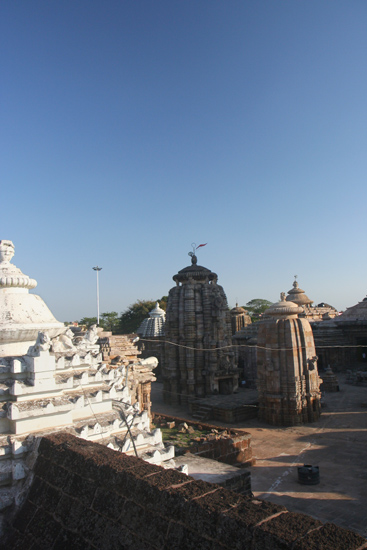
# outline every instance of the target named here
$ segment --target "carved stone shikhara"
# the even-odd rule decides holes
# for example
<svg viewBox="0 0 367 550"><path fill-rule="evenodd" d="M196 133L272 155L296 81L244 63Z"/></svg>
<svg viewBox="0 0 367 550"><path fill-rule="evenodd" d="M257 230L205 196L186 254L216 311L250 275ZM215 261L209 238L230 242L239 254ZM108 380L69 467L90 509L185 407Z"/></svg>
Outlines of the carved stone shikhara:
<svg viewBox="0 0 367 550"><path fill-rule="evenodd" d="M165 311L159 306L159 302L156 302L154 309L149 312L149 317L143 320L136 332L140 338L138 342L138 349L140 350L142 359L153 355L159 359L159 365L156 374L161 374L164 362L164 341L165 319Z"/></svg>
<svg viewBox="0 0 367 550"><path fill-rule="evenodd" d="M281 302L274 303L265 313L267 317L259 327L257 342L257 384L259 395L259 417L266 422L275 425L296 425L317 420L320 415L320 403L321 393L319 388L322 381L318 375L317 360L311 326L306 318L299 318L298 314L304 310L296 304L285 300L285 294L281 293Z"/></svg>
<svg viewBox="0 0 367 550"><path fill-rule="evenodd" d="M167 403L186 403L190 397L198 397L215 393L231 393L238 388L238 371L234 363L234 355L231 344L231 323L226 296L222 287L217 284L217 275L208 269L198 265L196 255L191 253L192 264L178 272L173 278L177 285L169 291L166 316L165 331L166 344L163 373L164 383L164 397Z"/></svg>
<svg viewBox="0 0 367 550"><path fill-rule="evenodd" d="M230 310L232 330L232 335L239 331L243 328L251 324L252 323L251 318L247 311L243 308L238 306L238 303L236 303L236 307Z"/></svg>

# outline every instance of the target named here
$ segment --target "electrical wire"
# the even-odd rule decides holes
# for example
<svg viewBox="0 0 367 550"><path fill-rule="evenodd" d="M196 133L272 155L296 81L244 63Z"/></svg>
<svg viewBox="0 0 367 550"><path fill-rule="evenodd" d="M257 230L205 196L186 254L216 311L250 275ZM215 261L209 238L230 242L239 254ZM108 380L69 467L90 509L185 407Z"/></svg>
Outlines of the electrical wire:
<svg viewBox="0 0 367 550"><path fill-rule="evenodd" d="M260 346L256 344L242 344L236 345L232 344L224 346L220 346L211 348L199 348L173 342L166 340L155 340L140 338L140 342L149 342L157 344L161 343L171 345L180 348L201 352L210 352L223 350L243 348L260 349L274 351L290 351L294 349L293 347L284 348L282 347ZM317 347L322 347L322 349L341 348L367 348L367 345L360 344L356 345L323 345ZM298 346L302 349L306 349L306 346Z"/></svg>

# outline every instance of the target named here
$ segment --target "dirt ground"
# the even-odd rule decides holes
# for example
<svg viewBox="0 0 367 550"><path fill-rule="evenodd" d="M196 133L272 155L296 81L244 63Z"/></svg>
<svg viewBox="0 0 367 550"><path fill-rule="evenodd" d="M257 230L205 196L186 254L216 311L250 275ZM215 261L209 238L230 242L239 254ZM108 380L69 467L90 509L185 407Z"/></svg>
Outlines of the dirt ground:
<svg viewBox="0 0 367 550"><path fill-rule="evenodd" d="M296 427L282 428L273 427L254 419L242 423L227 425L244 429L252 435L253 455L256 459L256 465L251 468L251 479L254 496L284 505L291 511L305 513L325 522L329 521L346 528L353 530L367 538L367 388L344 384L343 379L339 377L340 392L325 394L324 399L325 404L321 417L317 422ZM162 384L155 382L152 386L152 410L190 419L190 415L184 407L172 407L163 403L162 394ZM299 484L297 467L304 464L319 466L320 472L320 481L319 485L307 486Z"/></svg>

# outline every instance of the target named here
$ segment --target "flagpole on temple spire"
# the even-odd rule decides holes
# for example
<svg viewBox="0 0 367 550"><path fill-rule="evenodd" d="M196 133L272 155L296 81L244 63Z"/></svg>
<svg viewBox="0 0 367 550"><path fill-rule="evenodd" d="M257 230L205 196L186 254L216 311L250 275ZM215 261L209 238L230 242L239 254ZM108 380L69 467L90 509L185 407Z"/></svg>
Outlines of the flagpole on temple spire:
<svg viewBox="0 0 367 550"><path fill-rule="evenodd" d="M206 246L207 243L196 246L196 243L191 243L191 244L193 251L188 253L188 254L192 259L192 263L195 264L196 264L197 260L196 254L196 250L201 247Z"/></svg>

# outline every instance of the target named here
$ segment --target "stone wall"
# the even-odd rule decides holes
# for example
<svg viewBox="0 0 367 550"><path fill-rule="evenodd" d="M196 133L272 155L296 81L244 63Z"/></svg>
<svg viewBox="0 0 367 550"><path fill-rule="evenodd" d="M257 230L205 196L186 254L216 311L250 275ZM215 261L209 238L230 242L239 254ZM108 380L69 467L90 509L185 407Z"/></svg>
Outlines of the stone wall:
<svg viewBox="0 0 367 550"><path fill-rule="evenodd" d="M251 438L251 434L243 430L228 428L223 428L205 423L185 420L170 415L158 414L153 415L153 422L160 427L163 427L159 420L163 418L165 422L169 421L173 421L178 425L183 422L187 423L191 426L196 427L200 426L202 429L210 431L212 428L220 432L214 435L211 440L199 442L193 442L186 450L203 458L207 458L228 464L244 467L252 466L256 462L252 455ZM219 433L224 430L226 431L226 436Z"/></svg>
<svg viewBox="0 0 367 550"><path fill-rule="evenodd" d="M252 450L250 444L251 437L250 434L243 434L241 435L233 436L226 438L222 437L217 440L206 441L193 444L190 448L190 452L204 458L212 459L221 462L233 465L252 466Z"/></svg>
<svg viewBox="0 0 367 550"><path fill-rule="evenodd" d="M311 550L354 550L366 548L366 541L359 535L329 523L325 524L303 514L290 513L283 507L269 502L251 499L209 483L194 480L174 470L165 470L135 457L130 457L97 444L81 440L67 434L55 434L41 440L32 483L24 504L15 516L2 547L22 550L39 549L55 550L67 548L109 550L115 549L148 550L194 549Z"/></svg>

